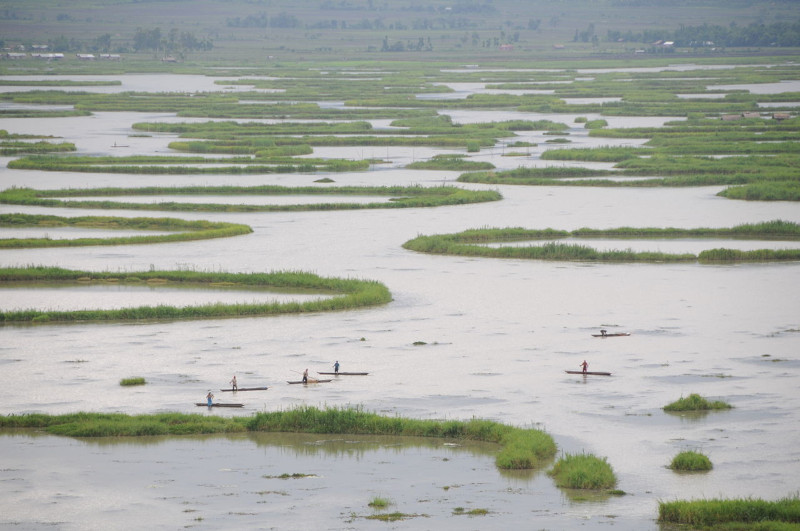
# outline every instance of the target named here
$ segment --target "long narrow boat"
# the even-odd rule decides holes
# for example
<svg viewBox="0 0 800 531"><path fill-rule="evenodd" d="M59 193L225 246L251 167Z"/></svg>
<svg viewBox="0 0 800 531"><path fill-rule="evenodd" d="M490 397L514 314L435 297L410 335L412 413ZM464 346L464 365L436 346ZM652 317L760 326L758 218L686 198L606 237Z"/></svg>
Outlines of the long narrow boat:
<svg viewBox="0 0 800 531"><path fill-rule="evenodd" d="M235 403L214 403L209 406L207 403L202 402L200 403L196 403L195 402L196 406L217 407L243 407L244 405L245 404Z"/></svg>
<svg viewBox="0 0 800 531"><path fill-rule="evenodd" d="M345 372L339 371L341 372L318 372L318 374L323 375L367 375L370 373L366 372Z"/></svg>
<svg viewBox="0 0 800 531"><path fill-rule="evenodd" d="M227 389L220 389L220 391L225 392L247 391L257 391L266 390L269 388L265 386L263 387L257 387L243 388L231 389L233 388Z"/></svg>
<svg viewBox="0 0 800 531"><path fill-rule="evenodd" d="M632 334L628 333L607 333L605 334L592 334L593 337L618 337L629 336Z"/></svg>
<svg viewBox="0 0 800 531"><path fill-rule="evenodd" d="M590 375L611 376L611 372L599 372L589 371L585 372L581 371L575 371L567 370L566 373L571 374Z"/></svg>
<svg viewBox="0 0 800 531"><path fill-rule="evenodd" d="M302 380L296 381L287 381L288 384L309 384L324 383L333 381L330 379L317 379L309 378L307 382L303 382Z"/></svg>

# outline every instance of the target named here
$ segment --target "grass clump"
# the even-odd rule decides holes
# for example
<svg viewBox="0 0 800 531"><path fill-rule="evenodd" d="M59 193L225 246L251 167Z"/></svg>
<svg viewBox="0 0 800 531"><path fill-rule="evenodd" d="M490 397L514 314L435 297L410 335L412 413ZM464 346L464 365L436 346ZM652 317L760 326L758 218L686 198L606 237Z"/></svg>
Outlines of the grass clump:
<svg viewBox="0 0 800 531"><path fill-rule="evenodd" d="M713 466L709 458L705 455L701 453L693 451L683 451L675 456L668 467L669 468L676 471L706 471L711 470Z"/></svg>
<svg viewBox="0 0 800 531"><path fill-rule="evenodd" d="M120 386L137 386L146 384L145 378L141 377L132 377L128 378L124 378L120 380Z"/></svg>
<svg viewBox="0 0 800 531"><path fill-rule="evenodd" d="M617 485L617 479L610 464L603 458L599 458L591 454L566 454L556 462L552 469L547 474L554 478L558 487L577 489L610 489Z"/></svg>
<svg viewBox="0 0 800 531"><path fill-rule="evenodd" d="M794 531L800 528L800 498L794 496L775 501L767 501L760 499L719 499L663 502L659 503L658 522L680 524L696 527L723 529L750 530Z"/></svg>
<svg viewBox="0 0 800 531"><path fill-rule="evenodd" d="M367 506L377 509L384 509L388 507L392 503L389 499L377 496L371 499Z"/></svg>
<svg viewBox="0 0 800 531"><path fill-rule="evenodd" d="M670 412L701 411L732 409L732 406L722 401L710 401L698 394L693 393L686 397L683 397L663 407L663 411Z"/></svg>

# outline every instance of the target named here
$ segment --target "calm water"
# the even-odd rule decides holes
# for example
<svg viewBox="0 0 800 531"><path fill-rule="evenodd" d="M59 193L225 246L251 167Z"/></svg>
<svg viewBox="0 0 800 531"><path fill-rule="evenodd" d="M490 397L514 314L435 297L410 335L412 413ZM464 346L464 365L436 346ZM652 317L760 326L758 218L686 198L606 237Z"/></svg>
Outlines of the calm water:
<svg viewBox="0 0 800 531"><path fill-rule="evenodd" d="M511 478L497 471L489 454L456 453L441 446L386 453L379 448L354 456L305 453L296 441L275 445L250 438L188 438L114 444L30 435L0 436L3 459L0 510L3 525L20 522L27 528L91 529L96 523L134 518L143 525L170 528L186 525L209 528L266 526L291 530L304 522L328 529L375 529L378 524L362 518L373 495L393 499L399 512L432 515L396 525L410 529L520 528L655 530L658 500L709 497L784 497L800 490L800 451L795 440L800 416L800 292L800 266L794 263L715 266L692 264L618 265L497 260L421 255L403 250L400 244L420 234L446 233L481 227L576 228L629 226L720 227L778 219L800 222L800 206L794 203L747 203L716 198L719 187L643 190L490 186L505 197L497 203L438 208L330 212L175 214L169 216L250 224L255 233L233 238L175 244L1 251L1 266L39 264L86 270L130 271L185 268L232 271L307 270L321 275L375 279L390 287L394 301L381 308L330 314L197 321L0 327L0 362L4 393L0 413L114 411L136 414L163 411L199 412L193 404L237 375L240 386L270 385L269 391L235 396L246 407L214 414L243 415L298 406L359 406L385 414L438 419L488 418L510 424L545 428L566 452L590 452L609 459L627 496L578 502L556 488L545 474ZM130 123L168 117L133 113L102 113L82 118L5 120L9 132L48 132L71 139L84 153L168 153L169 135L128 139ZM320 175L129 176L15 171L0 169L1 186L64 187L255 184L311 185ZM329 175L340 185L434 185L453 182L458 173L404 170L401 165L447 151L418 148L334 148L316 150L320 156L388 158L391 162L368 171ZM698 418L666 415L660 407L690 393L727 400L735 409ZM675 454L689 448L709 455L715 470L703 475L678 475L664 468ZM308 387L285 384L305 369L326 372L337 359L345 371L367 371L371 374ZM540 164L541 143L523 157L507 157L502 146L473 156L502 168ZM0 212L98 216L98 211L0 206ZM574 146L596 145L570 116L525 114L569 123ZM506 112L458 111L452 117L459 122L509 119ZM569 376L585 358L593 369L613 372L607 379ZM261 476L285 473L315 473L323 477L277 483ZM491 510L486 517L452 516L457 506ZM147 386L120 388L120 378L144 376ZM637 125L664 123L660 118L608 118ZM631 333L631 337L592 338L600 328ZM141 215L134 212L110 211L101 215ZM164 91L181 82L168 76ZM111 149L115 141L131 147ZM692 241L692 253L704 244Z"/></svg>

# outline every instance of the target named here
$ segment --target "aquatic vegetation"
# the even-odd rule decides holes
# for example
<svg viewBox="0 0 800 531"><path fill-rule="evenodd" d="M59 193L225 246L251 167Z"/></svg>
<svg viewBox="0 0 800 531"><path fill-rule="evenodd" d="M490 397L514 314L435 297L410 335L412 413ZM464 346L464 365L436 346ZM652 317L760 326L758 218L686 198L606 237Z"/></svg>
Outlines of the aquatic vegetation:
<svg viewBox="0 0 800 531"><path fill-rule="evenodd" d="M393 503L387 498L375 496L377 497L372 498L368 504L368 506L377 509L384 509Z"/></svg>
<svg viewBox="0 0 800 531"><path fill-rule="evenodd" d="M146 381L144 377L132 377L128 378L125 378L120 381L120 386L134 386L145 385Z"/></svg>
<svg viewBox="0 0 800 531"><path fill-rule="evenodd" d="M229 418L171 413L132 416L120 414L82 413L62 415L49 415L39 414L0 416L0 428L22 427L42 428L50 433L74 437L90 437L183 434L195 433L270 432L395 435L459 439L491 442L500 444L502 453L508 443L515 446L508 454L517 452L526 454L502 460L498 457L495 462L499 468L535 468L555 455L556 447L552 438L540 430L518 428L487 420L449 421L423 420L383 416L352 407L343 408L329 407L324 409L308 406L300 406L284 411L260 412L248 417Z"/></svg>
<svg viewBox="0 0 800 531"><path fill-rule="evenodd" d="M732 406L722 401L711 401L695 393L685 396L661 408L667 412L700 411L732 409Z"/></svg>
<svg viewBox="0 0 800 531"><path fill-rule="evenodd" d="M772 240L779 239L795 241L800 239L800 224L777 220L758 224L745 224L729 228L704 228L688 229L666 228L637 228L625 227L599 230L586 228L569 231L560 231L552 229L496 228L473 229L453 234L426 236L422 235L403 243L404 248L423 253L500 258L574 261L635 262L684 262L697 261L702 263L717 262L799 260L800 250L791 249L774 251L770 250L742 251L723 249L705 251L696 256L692 254L672 254L656 252L636 252L628 250L598 251L590 247L552 241L539 245L490 247L485 244L505 242L566 239L570 237L633 238L645 239L656 238L739 238Z"/></svg>
<svg viewBox="0 0 800 531"><path fill-rule="evenodd" d="M800 201L800 182L792 181L776 182L754 183L738 186L729 187L717 193L718 196L725 197L729 199L735 199L753 201Z"/></svg>
<svg viewBox="0 0 800 531"><path fill-rule="evenodd" d="M5 156L12 156L29 153L67 152L76 150L75 144L66 142L54 143L42 140L38 142L28 142L16 140L2 140L0 143L0 155Z"/></svg>
<svg viewBox="0 0 800 531"><path fill-rule="evenodd" d="M38 238L14 238L0 239L0 249L105 245L147 244L187 241L237 236L252 233L252 228L246 225L222 222L190 221L173 218L136 218L87 216L77 217L65 217L45 215L18 214L0 214L0 227L35 227L51 229L62 227L76 227L94 229L117 230L170 231L174 233L123 237L62 239Z"/></svg>
<svg viewBox="0 0 800 531"><path fill-rule="evenodd" d="M616 486L617 480L612 468L605 458L599 458L591 454L564 454L547 473L554 478L557 487L579 489L608 489Z"/></svg>
<svg viewBox="0 0 800 531"><path fill-rule="evenodd" d="M170 320L183 319L213 319L227 317L261 316L329 311L339 311L385 304L391 301L391 294L383 284L373 281L318 276L311 273L299 272L277 272L244 274L217 272L183 271L99 272L78 271L43 266L22 268L0 268L0 290L7 282L75 282L87 283L96 282L139 283L143 281L155 286L176 283L201 287L214 284L258 288L300 289L335 295L305 302L232 304L214 304L180 307L165 305L136 307L108 310L57 311L40 309L0 312L0 324L27 323L129 321L160 319Z"/></svg>
<svg viewBox="0 0 800 531"><path fill-rule="evenodd" d="M481 516L489 514L489 509L479 508L468 510L462 507L455 507L452 512L455 516L456 515Z"/></svg>
<svg viewBox="0 0 800 531"><path fill-rule="evenodd" d="M462 155L454 154L456 155L437 155L427 161L417 161L406 165L406 168L411 169L443 170L460 171L483 170L494 169L494 164L487 162L465 160Z"/></svg>
<svg viewBox="0 0 800 531"><path fill-rule="evenodd" d="M668 502L659 502L658 522L681 524L696 527L706 527L727 525L724 529L795 531L800 523L800 499L796 495L775 501L768 501L756 498L734 499L680 500Z"/></svg>
<svg viewBox="0 0 800 531"><path fill-rule="evenodd" d="M0 203L57 207L169 211L254 212L346 210L361 209L429 207L464 204L498 200L503 197L496 191L471 191L449 186L373 187L325 187L321 186L291 187L265 185L248 187L239 186L111 188L44 190L36 190L24 188L13 188L0 192ZM82 197L139 195L143 196L174 195L235 195L333 195L388 196L391 200L366 203L319 203L288 205L172 202L146 203L68 199Z"/></svg>
<svg viewBox="0 0 800 531"><path fill-rule="evenodd" d="M705 455L701 453L693 451L683 451L676 455L672 460L668 468L677 471L706 471L711 470L713 466L709 458Z"/></svg>

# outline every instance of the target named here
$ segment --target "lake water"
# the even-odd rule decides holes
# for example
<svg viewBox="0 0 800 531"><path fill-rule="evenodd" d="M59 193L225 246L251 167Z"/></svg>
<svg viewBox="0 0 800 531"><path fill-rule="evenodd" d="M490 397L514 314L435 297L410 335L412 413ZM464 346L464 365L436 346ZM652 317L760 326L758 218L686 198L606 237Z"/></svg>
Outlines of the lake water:
<svg viewBox="0 0 800 531"><path fill-rule="evenodd" d="M168 213L170 217L246 223L254 233L231 238L169 244L0 251L1 266L48 265L91 271L145 271L155 268L248 272L302 270L328 276L375 279L388 285L394 301L379 308L323 314L176 322L108 323L0 327L0 363L3 385L2 414L93 411L135 414L171 411L207 413L193 404L237 375L241 387L269 385L270 390L217 398L246 404L243 409L213 410L213 414L244 415L299 406L358 406L384 414L430 419L486 418L518 426L542 427L556 439L561 452L588 452L609 459L627 496L580 500L556 488L547 474L507 475L494 468L492 451L456 451L436 441L395 451L378 444L361 453L309 452L309 441L252 436L99 441L26 434L0 436L0 526L81 529L134 519L141 526L170 529L185 525L218 529L267 526L273 528L376 529L367 504L374 495L393 499L392 511L427 515L394 525L412 529L510 528L656 530L657 501L712 497L785 497L800 489L800 449L796 444L800 413L800 267L797 263L720 265L560 263L420 255L400 247L414 236L488 227L577 229L583 227L721 227L778 219L800 222L799 204L731 201L715 196L721 187L674 189L608 189L490 186L504 194L500 202L437 208L275 213ZM82 154L164 154L173 135L129 138L131 123L169 117L134 113L98 113L90 117L4 120L10 132L47 132L75 142ZM1 186L65 187L313 184L319 174L253 175L127 175L1 170ZM451 185L459 173L405 170L403 164L453 150L382 148L318 148L318 156L388 158L368 171L327 175L339 185ZM462 110L451 114L456 122L544 118L569 123L574 147L597 145L570 116ZM734 409L697 418L664 414L662 406L690 393L730 402ZM707 453L715 469L702 475L679 475L665 468L675 454L686 449ZM541 164L541 143L523 157L508 157L502 145L470 156L506 168ZM303 371L328 371L337 359L343 371L369 371L369 377L343 377L315 386L287 385ZM0 213L138 216L142 213L0 205ZM609 124L661 125L663 118L609 117ZM568 376L583 361L612 377ZM167 76L150 91L183 86L180 76ZM452 515L455 507L488 509L487 516ZM120 387L119 380L133 375L146 378L145 386ZM297 481L264 478L280 473L316 474ZM632 334L628 337L593 338L600 328ZM104 293L101 297L133 297L132 293ZM178 294L163 292L165 304ZM692 253L705 243L692 242Z"/></svg>

